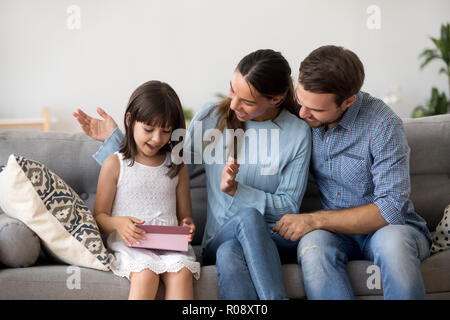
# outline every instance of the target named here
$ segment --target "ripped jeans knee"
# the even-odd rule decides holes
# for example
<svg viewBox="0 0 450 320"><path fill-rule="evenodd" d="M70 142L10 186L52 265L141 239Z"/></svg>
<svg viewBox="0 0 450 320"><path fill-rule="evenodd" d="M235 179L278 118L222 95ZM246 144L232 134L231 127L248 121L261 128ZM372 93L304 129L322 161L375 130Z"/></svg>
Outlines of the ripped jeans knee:
<svg viewBox="0 0 450 320"><path fill-rule="evenodd" d="M324 230L319 229L308 233L301 238L298 245L297 250L297 261L300 266L302 259L305 259L305 256L308 252L308 256L312 256L309 253L315 252L320 255L321 250L316 250L321 248L325 248L330 245L334 237L334 233Z"/></svg>

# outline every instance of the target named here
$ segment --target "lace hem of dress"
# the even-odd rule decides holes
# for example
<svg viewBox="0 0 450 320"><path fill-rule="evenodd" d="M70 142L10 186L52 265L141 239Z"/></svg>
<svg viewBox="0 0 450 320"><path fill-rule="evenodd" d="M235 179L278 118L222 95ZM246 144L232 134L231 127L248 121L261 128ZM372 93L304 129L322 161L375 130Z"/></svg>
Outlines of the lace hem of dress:
<svg viewBox="0 0 450 320"><path fill-rule="evenodd" d="M183 260L177 261L177 263L169 266L148 262L142 263L129 263L125 266L120 266L112 265L111 270L114 274L121 277L125 277L129 279L130 272L139 272L145 269L149 269L157 274L168 272L177 272L184 267L190 270L196 280L200 279L200 267L199 262Z"/></svg>

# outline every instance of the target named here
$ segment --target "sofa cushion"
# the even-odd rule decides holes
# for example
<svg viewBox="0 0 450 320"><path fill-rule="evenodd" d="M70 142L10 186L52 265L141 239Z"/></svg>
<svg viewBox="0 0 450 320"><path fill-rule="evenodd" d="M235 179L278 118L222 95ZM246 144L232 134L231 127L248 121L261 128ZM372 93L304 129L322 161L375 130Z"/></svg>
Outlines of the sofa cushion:
<svg viewBox="0 0 450 320"><path fill-rule="evenodd" d="M431 253L433 254L443 250L450 249L450 226L449 228L450 220L450 205L444 210L444 214L436 229L432 234L432 242Z"/></svg>
<svg viewBox="0 0 450 320"><path fill-rule="evenodd" d="M85 300L120 299L127 299L129 291L129 280L116 276L111 272L106 272L93 269L66 265L36 265L29 268L9 268L0 270L0 300L10 299L15 300L20 299L43 300L52 299L50 300L81 299Z"/></svg>
<svg viewBox="0 0 450 320"><path fill-rule="evenodd" d="M0 269L0 299L99 299L126 299L129 292L129 281L125 278L117 277L111 272L102 272L97 270L67 266L45 265L38 265L28 268ZM450 290L450 249L431 256L422 263L421 268L428 299L448 299ZM373 273L370 268L374 263L362 260L348 262L347 270L356 298L375 299L373 298L383 299L383 293L382 288L368 286L369 278ZM199 280L194 280L194 299L199 300L214 300L219 299L217 268L214 264L201 267L201 276ZM296 264L284 264L283 269L283 278L288 298L293 299L306 299L300 266ZM164 296L164 287L161 282L156 298L161 300Z"/></svg>
<svg viewBox="0 0 450 320"><path fill-rule="evenodd" d="M85 300L123 300L128 298L130 282L125 278L119 277L110 272L104 272L87 268L73 266L51 265L37 265L29 268L17 268L0 270L0 300L4 300L8 299L15 300L19 299L58 300L80 299ZM202 267L200 280L193 280L194 290L194 299L199 300L217 300L219 297L217 271L216 266ZM155 298L159 300L164 298L165 290L164 284L161 281Z"/></svg>
<svg viewBox="0 0 450 320"><path fill-rule="evenodd" d="M450 114L441 115L414 119L405 118L403 120L408 142L411 149L410 160L411 190L411 198L414 204L416 210L427 222L430 231L434 230L442 217L442 213L444 209L450 202Z"/></svg>
<svg viewBox="0 0 450 320"><path fill-rule="evenodd" d="M73 189L57 175L40 163L18 156L10 155L6 168L0 173L0 205L7 214L22 221L39 236L50 253L66 263L107 271L113 258L107 251L103 244L96 222L91 213Z"/></svg>
<svg viewBox="0 0 450 320"><path fill-rule="evenodd" d="M450 114L441 115L414 119L408 118L403 119L404 126L411 152L410 170L412 174L427 174L450 173L450 163L448 160L450 156L450 144L447 142L450 141Z"/></svg>
<svg viewBox="0 0 450 320"><path fill-rule="evenodd" d="M8 267L28 267L32 265L37 261L41 249L40 240L37 235L22 222L3 213L0 216L0 263Z"/></svg>
<svg viewBox="0 0 450 320"><path fill-rule="evenodd" d="M15 130L0 130L0 166L5 165L10 154L19 154L24 157L30 159L43 163L51 170L69 184L80 196L91 211L95 200L95 196L97 185L98 175L101 168L91 156L97 151L101 144L82 133L47 132Z"/></svg>
<svg viewBox="0 0 450 320"><path fill-rule="evenodd" d="M424 260L421 265L422 276L423 276L425 287L427 293L441 293L445 292L450 293L450 250L445 250L432 255L432 256Z"/></svg>
<svg viewBox="0 0 450 320"><path fill-rule="evenodd" d="M206 187L201 188L191 188L190 191L192 206L192 217L196 227L193 240L191 245L197 245L201 244L205 226L206 222L207 209L206 206L207 200Z"/></svg>

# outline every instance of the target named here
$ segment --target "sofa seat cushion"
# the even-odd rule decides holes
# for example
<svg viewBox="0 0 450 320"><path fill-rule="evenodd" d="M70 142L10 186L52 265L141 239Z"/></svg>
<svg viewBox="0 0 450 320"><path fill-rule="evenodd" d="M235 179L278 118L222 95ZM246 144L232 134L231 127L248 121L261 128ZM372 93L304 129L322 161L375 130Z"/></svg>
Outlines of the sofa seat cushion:
<svg viewBox="0 0 450 320"><path fill-rule="evenodd" d="M0 270L0 299L28 299L32 300L39 299L47 300L84 299L88 300L107 299L127 299L129 288L129 281L125 278L117 277L111 272L107 272L86 268L67 265L44 265L25 268L4 269Z"/></svg>
<svg viewBox="0 0 450 320"><path fill-rule="evenodd" d="M423 261L421 268L425 286L427 293L439 293L450 292L450 250L446 250L435 254Z"/></svg>
<svg viewBox="0 0 450 320"><path fill-rule="evenodd" d="M27 268L0 269L0 300L20 300L24 299L29 300L123 300L128 298L129 290L129 281L125 278L119 277L110 272L105 272L88 268L65 265L40 265ZM215 300L219 299L217 271L216 266L202 267L200 280L194 280L194 299L199 300ZM160 300L164 298L165 289L161 281L155 298Z"/></svg>
<svg viewBox="0 0 450 320"><path fill-rule="evenodd" d="M436 295L450 292L450 250L446 250L438 253L424 260L421 265L421 269L427 296ZM348 261L347 267L347 271L355 296L364 296L366 297L383 296L382 281L380 281L380 287L375 279L375 272L373 266L373 262L365 260ZM300 266L293 264L283 265L284 280L286 291L289 298L294 299L302 299L307 298L304 289Z"/></svg>
<svg viewBox="0 0 450 320"><path fill-rule="evenodd" d="M0 269L0 299L127 299L129 291L129 281L125 278L117 277L111 272L104 272L87 268L64 265L41 265L28 268ZM424 261L421 267L428 299L443 294L447 299L450 291L450 249L434 255ZM365 299L383 299L382 287L370 289L366 282L374 283L368 279L375 274L370 267L374 264L369 261L358 260L348 262L347 270L356 298L361 297ZM217 268L214 264L201 267L201 276L199 280L194 280L194 299L199 300L218 300L219 294ZM283 271L284 282L288 298L293 299L306 299L300 265L294 264L283 264ZM156 298L164 299L164 287L161 282Z"/></svg>

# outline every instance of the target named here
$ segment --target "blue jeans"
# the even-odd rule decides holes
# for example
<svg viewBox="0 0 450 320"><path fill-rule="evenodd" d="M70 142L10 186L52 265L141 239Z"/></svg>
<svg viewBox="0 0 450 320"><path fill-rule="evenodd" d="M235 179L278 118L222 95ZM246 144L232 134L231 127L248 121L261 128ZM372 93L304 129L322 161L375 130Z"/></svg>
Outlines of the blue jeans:
<svg viewBox="0 0 450 320"><path fill-rule="evenodd" d="M282 269L279 254L275 243L282 247L282 251L295 256L298 242L287 241L272 232L259 211L253 208L247 208L242 210L228 220L221 228L214 238L209 241L203 252L203 260L205 264L216 264L218 270L220 298L230 300L251 300L287 299L283 281Z"/></svg>
<svg viewBox="0 0 450 320"><path fill-rule="evenodd" d="M302 270L306 294L309 299L354 299L354 294L346 270L346 265L349 260L363 259L372 261L380 268L382 285L385 299L425 299L425 290L420 268L421 261L429 256L429 242L422 232L410 225L388 225L369 235L349 235L337 234L323 230L316 230L305 235L300 241L297 254Z"/></svg>

